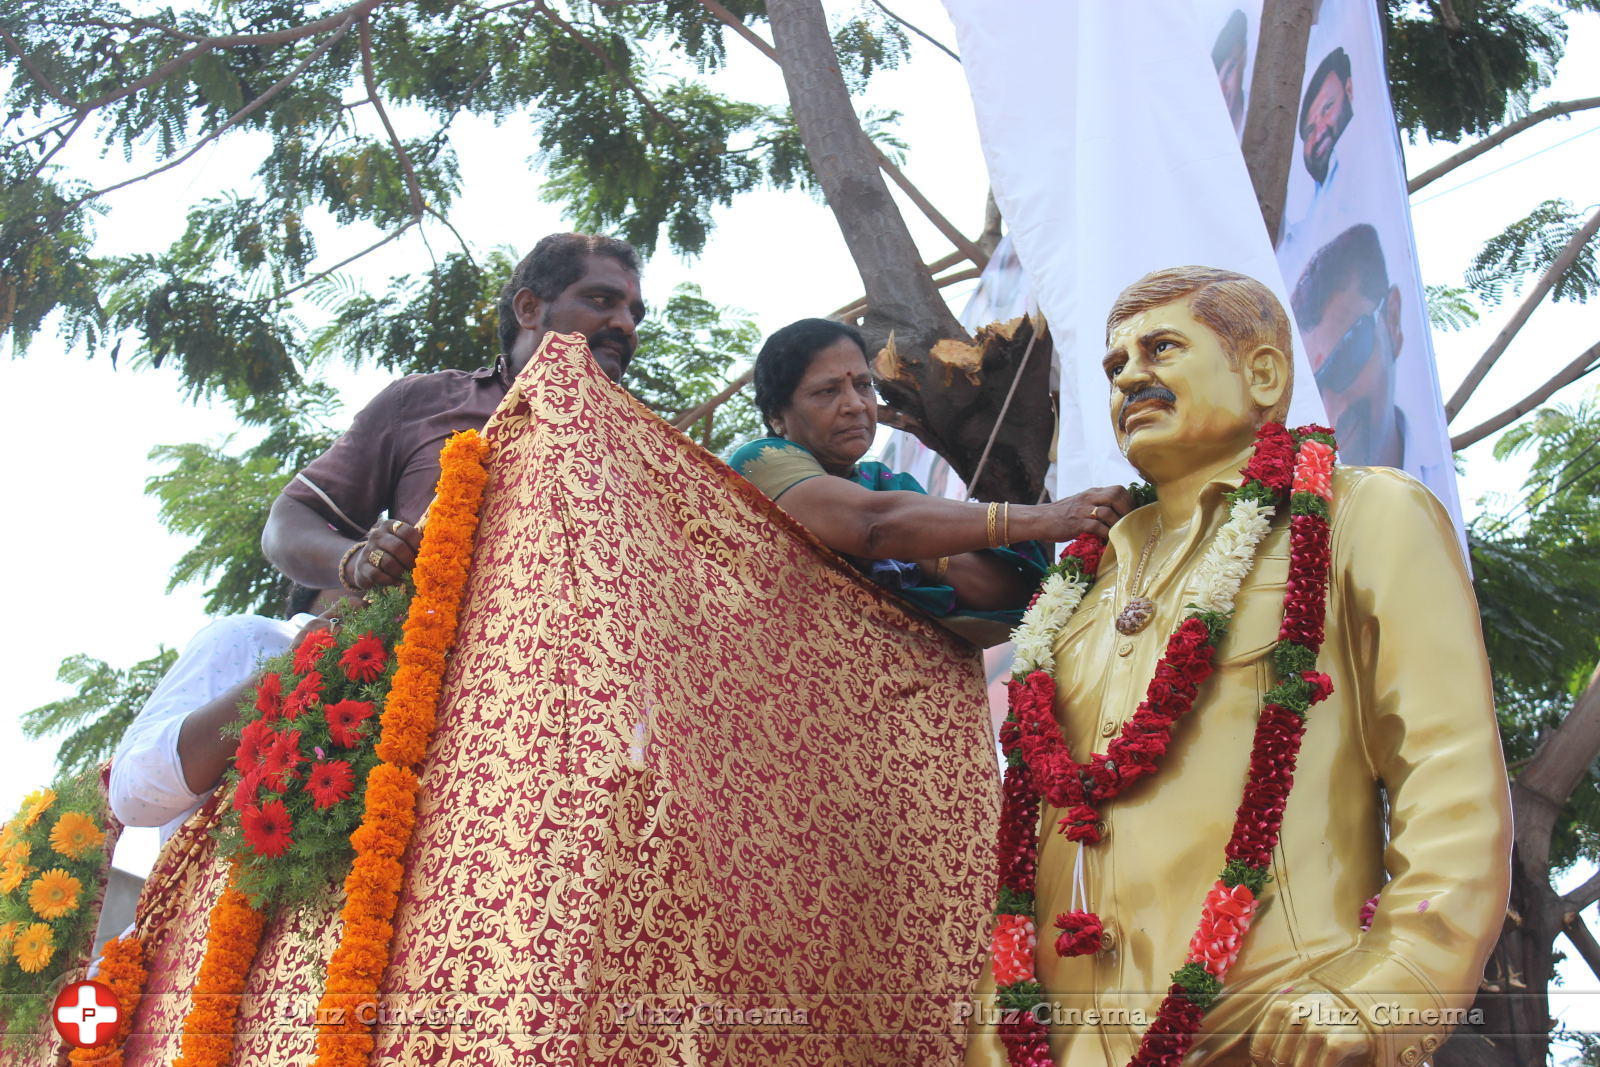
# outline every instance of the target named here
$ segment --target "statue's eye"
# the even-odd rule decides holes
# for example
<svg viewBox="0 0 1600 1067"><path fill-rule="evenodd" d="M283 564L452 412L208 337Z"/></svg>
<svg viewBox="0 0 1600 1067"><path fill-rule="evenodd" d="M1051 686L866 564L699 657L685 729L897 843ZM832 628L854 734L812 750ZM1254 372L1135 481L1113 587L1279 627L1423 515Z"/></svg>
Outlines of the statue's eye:
<svg viewBox="0 0 1600 1067"><path fill-rule="evenodd" d="M1162 354L1169 350L1176 348L1178 345L1176 341L1169 339L1163 339L1154 343L1151 350L1156 354Z"/></svg>

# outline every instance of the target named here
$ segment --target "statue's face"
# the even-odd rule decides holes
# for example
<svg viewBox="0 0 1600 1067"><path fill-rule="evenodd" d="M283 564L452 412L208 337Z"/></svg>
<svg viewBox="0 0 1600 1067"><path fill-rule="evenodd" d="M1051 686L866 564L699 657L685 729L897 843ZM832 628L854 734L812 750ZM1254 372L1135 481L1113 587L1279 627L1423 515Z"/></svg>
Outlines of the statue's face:
<svg viewBox="0 0 1600 1067"><path fill-rule="evenodd" d="M1147 473L1215 462L1250 444L1258 424L1260 408L1242 370L1229 356L1223 340L1193 316L1190 300L1184 299L1139 313L1122 322L1110 335L1104 366L1109 383L1110 416L1119 445L1135 467Z"/></svg>

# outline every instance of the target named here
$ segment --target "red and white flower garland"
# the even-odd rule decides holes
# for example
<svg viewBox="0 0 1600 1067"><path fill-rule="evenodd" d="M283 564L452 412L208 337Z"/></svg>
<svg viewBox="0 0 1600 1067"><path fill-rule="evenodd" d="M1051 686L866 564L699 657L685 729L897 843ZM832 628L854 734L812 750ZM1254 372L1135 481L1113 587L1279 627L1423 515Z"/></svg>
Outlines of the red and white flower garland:
<svg viewBox="0 0 1600 1067"><path fill-rule="evenodd" d="M1172 727L1192 706L1228 624L1234 599L1277 508L1289 498L1291 553L1283 622L1271 658L1281 681L1263 696L1246 784L1221 874L1203 902L1201 917L1186 957L1129 1067L1178 1067L1217 996L1253 919L1280 830L1308 708L1332 692L1331 680L1314 670L1322 639L1327 587L1331 476L1335 453L1331 430L1311 425L1292 432L1272 422L1261 428L1241 486L1227 495L1231 514L1196 570L1199 592L1189 614L1170 636L1144 700L1107 751L1082 764L1072 759L1054 717L1053 641L1093 582L1105 542L1085 536L1068 545L1015 633L1017 668L1009 686L1011 711L1000 734L1008 761L999 831L999 884L991 962L1003 1016L999 1032L1013 1067L1047 1067L1051 1063L1042 989L1034 970L1038 816L1041 799L1066 812L1059 828L1069 839L1089 847L1101 839L1099 808L1135 782L1154 773L1171 740ZM1057 915L1055 950L1064 957L1097 952L1103 928L1097 916L1084 909Z"/></svg>

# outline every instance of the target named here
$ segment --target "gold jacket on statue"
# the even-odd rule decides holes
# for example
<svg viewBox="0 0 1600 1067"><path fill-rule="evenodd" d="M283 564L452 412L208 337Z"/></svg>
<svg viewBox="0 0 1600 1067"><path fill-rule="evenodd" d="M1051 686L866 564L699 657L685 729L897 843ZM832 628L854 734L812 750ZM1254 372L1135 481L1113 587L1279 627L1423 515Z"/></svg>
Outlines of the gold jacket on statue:
<svg viewBox="0 0 1600 1067"><path fill-rule="evenodd" d="M1187 1063L1248 1064L1250 1038L1272 998L1331 991L1339 1018L1308 1021L1361 1025L1374 1039L1376 1065L1422 1063L1466 1016L1503 919L1509 884L1510 811L1477 607L1452 523L1428 489L1396 469L1340 467L1335 474L1326 640L1317 667L1334 679L1333 696L1311 710L1270 880L1222 999L1208 1015ZM1206 893L1218 875L1244 782L1259 698L1276 681L1269 656L1281 620L1288 565L1288 524L1279 515L1237 600L1233 621L1193 710L1179 723L1157 774L1101 808L1106 838L1082 852L1087 904L1105 923L1107 935L1098 955L1065 959L1055 953L1053 918L1069 909L1078 848L1055 830L1061 812L1045 807L1037 886L1038 976L1054 1006L1052 1048L1058 1065L1121 1065L1129 1061L1187 949ZM1228 513L1222 494L1239 483L1238 477L1208 484L1177 554L1150 583L1158 613L1140 633L1124 637L1113 628L1132 570L1156 517L1153 505L1132 513L1114 527L1098 580L1056 643L1058 718L1075 759L1101 751L1139 704L1166 641L1191 598L1194 567ZM1005 1065L1005 1053L993 1031L993 976L984 974L967 1063ZM1362 905L1383 890L1369 931L1360 930Z"/></svg>

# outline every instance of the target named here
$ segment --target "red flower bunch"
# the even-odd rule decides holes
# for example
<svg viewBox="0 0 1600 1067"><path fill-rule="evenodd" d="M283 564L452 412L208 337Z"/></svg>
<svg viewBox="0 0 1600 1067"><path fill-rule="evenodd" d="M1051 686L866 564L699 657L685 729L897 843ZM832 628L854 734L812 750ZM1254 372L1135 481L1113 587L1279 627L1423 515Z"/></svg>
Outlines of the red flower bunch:
<svg viewBox="0 0 1600 1067"><path fill-rule="evenodd" d="M1246 481L1260 481L1277 495L1288 493L1292 485L1296 456L1296 445L1293 435L1280 423L1268 422L1257 431L1255 450L1242 473Z"/></svg>
<svg viewBox="0 0 1600 1067"><path fill-rule="evenodd" d="M311 705L320 699L322 683L322 675L316 671L311 671L304 676L283 702L283 713L286 718L293 720Z"/></svg>
<svg viewBox="0 0 1600 1067"><path fill-rule="evenodd" d="M1189 947L1189 959L1202 964L1212 975L1222 979L1236 960L1255 913L1258 900L1248 887L1242 884L1229 887L1219 879L1208 893L1202 908L1202 916Z"/></svg>
<svg viewBox="0 0 1600 1067"><path fill-rule="evenodd" d="M1070 557L1078 560L1084 576L1092 580L1097 574L1105 543L1101 538L1088 534L1083 534L1067 544L1061 552L1060 558L1063 562Z"/></svg>
<svg viewBox="0 0 1600 1067"><path fill-rule="evenodd" d="M1262 710L1256 728L1250 764L1250 776L1236 814L1236 821L1225 855L1255 868L1266 868L1270 863L1286 807L1304 724L1298 715L1275 704L1268 704Z"/></svg>
<svg viewBox="0 0 1600 1067"><path fill-rule="evenodd" d="M327 705L324 712L333 742L345 748L355 747L361 740L361 726L375 711L371 702L346 699Z"/></svg>
<svg viewBox="0 0 1600 1067"><path fill-rule="evenodd" d="M1036 945L1036 934L1033 918L1023 915L1003 914L998 916L992 940L991 952L995 982L1001 987L1032 980L1034 976L1033 955Z"/></svg>
<svg viewBox="0 0 1600 1067"><path fill-rule="evenodd" d="M235 767L241 776L248 777L259 769L265 749L273 743L274 732L267 724L266 719L258 719L246 724L241 733L239 745L235 755Z"/></svg>
<svg viewBox="0 0 1600 1067"><path fill-rule="evenodd" d="M299 749L300 731L288 730L275 735L263 749L260 767L261 780L271 791L282 792L286 790L288 782L295 778L297 765L305 760Z"/></svg>
<svg viewBox="0 0 1600 1067"><path fill-rule="evenodd" d="M1010 1064L1014 1067L1054 1067L1048 1041L1048 1028L1033 1013L1021 1011L1006 1012L998 1031Z"/></svg>
<svg viewBox="0 0 1600 1067"><path fill-rule="evenodd" d="M276 719L282 711L282 679L278 673L272 672L264 675L257 687L255 707L262 715L264 719Z"/></svg>
<svg viewBox="0 0 1600 1067"><path fill-rule="evenodd" d="M368 683L378 680L387 663L387 653L381 640L374 634L368 633L361 636L338 660L349 680Z"/></svg>
<svg viewBox="0 0 1600 1067"><path fill-rule="evenodd" d="M1313 513L1292 516L1290 530L1291 552L1284 616L1278 639L1306 646L1314 652L1320 649L1324 636L1323 630L1329 563L1329 527L1325 520Z"/></svg>
<svg viewBox="0 0 1600 1067"><path fill-rule="evenodd" d="M1104 930L1101 920L1093 913L1085 911L1073 911L1059 914L1054 921L1055 927L1062 931L1055 943L1055 950L1061 957L1073 957L1093 954L1099 951Z"/></svg>
<svg viewBox="0 0 1600 1067"><path fill-rule="evenodd" d="M314 808L320 810L330 807L348 798L353 791L354 781L352 769L349 763L343 760L316 761L308 772L305 789L313 796Z"/></svg>
<svg viewBox="0 0 1600 1067"><path fill-rule="evenodd" d="M1037 836L1035 828L1038 820L1039 795L1031 787L1025 766L1008 771L1003 785L1002 816L997 858L999 885L1018 892L1031 893L1035 884L1037 855Z"/></svg>
<svg viewBox="0 0 1600 1067"><path fill-rule="evenodd" d="M296 648L293 658L293 667L296 672L302 674L310 672L324 652L335 644L336 640L332 632L327 629L318 629L307 633Z"/></svg>
<svg viewBox="0 0 1600 1067"><path fill-rule="evenodd" d="M1156 1019L1146 1032L1129 1067L1181 1067L1182 1061L1191 1046L1204 1018L1205 1011L1190 1000L1182 986L1173 983L1160 1005Z"/></svg>
<svg viewBox="0 0 1600 1067"><path fill-rule="evenodd" d="M241 826L248 845L258 854L272 858L280 856L292 845L292 821L282 800L274 800L262 806L247 808L241 815Z"/></svg>

